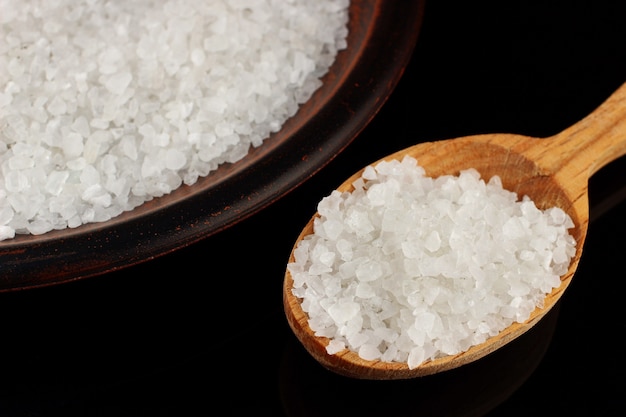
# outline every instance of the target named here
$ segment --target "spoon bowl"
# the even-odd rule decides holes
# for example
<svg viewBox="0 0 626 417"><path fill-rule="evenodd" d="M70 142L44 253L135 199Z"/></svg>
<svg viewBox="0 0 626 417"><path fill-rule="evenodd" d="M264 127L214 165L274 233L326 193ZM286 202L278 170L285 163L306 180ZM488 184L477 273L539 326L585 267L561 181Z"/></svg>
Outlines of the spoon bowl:
<svg viewBox="0 0 626 417"><path fill-rule="evenodd" d="M608 99L592 113L569 128L549 138L539 138L510 134L485 134L418 144L385 157L378 161L396 159L400 160L406 155L414 157L430 177L445 175L458 175L461 170L475 168L485 180L498 174L505 189L516 192L519 197L528 195L540 209L560 207L572 218L574 225L570 232L576 241L576 252L566 273L561 276L561 285L546 296L543 307L535 309L526 322L513 324L483 343L474 346L464 352L428 361L411 370L406 363L363 360L356 352L346 349L333 355L325 351L330 339L316 336L308 325L308 317L301 307L299 299L292 294L293 279L287 270L283 286L283 304L288 323L296 336L311 355L325 367L341 375L363 379L403 379L428 375L452 369L480 359L523 334L535 324L556 304L571 281L581 257L589 221L588 196L588 182L590 177L605 165L626 154L626 83ZM338 191L353 191L352 183L362 176L362 169L340 185ZM297 239L294 249L304 237L314 232L313 225L316 214L306 225ZM294 262L293 250L288 261Z"/></svg>

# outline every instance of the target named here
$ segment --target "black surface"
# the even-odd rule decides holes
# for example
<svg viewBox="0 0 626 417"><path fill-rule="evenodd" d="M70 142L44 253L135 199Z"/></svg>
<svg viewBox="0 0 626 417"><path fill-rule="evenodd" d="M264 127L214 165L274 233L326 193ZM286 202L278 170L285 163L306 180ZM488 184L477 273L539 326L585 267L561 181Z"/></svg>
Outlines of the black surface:
<svg viewBox="0 0 626 417"><path fill-rule="evenodd" d="M557 307L531 331L513 343L478 362L447 373L409 381L384 382L358 381L339 377L322 369L306 354L288 328L282 310L281 288L285 264L294 240L315 209L316 203L352 172L386 154L416 142L491 132L506 132L542 136L554 134L586 115L626 80L626 2L602 0L561 2L550 0L532 5L525 2L468 2L457 0L440 0L427 2L423 28L412 62L398 88L373 122L342 154L302 186L267 209L221 233L182 250L123 271L60 286L0 295L0 315L3 321L0 348L0 416L457 416L624 416L624 352L621 287L624 246L621 237L626 231L626 161L622 158L596 174L590 182L592 220L579 270Z"/></svg>

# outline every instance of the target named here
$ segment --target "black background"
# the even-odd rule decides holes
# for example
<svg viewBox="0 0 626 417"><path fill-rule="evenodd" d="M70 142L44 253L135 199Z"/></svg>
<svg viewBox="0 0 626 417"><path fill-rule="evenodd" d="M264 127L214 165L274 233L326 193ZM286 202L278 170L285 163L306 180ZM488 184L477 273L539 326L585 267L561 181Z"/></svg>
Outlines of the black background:
<svg viewBox="0 0 626 417"><path fill-rule="evenodd" d="M353 172L378 158L415 143L480 133L505 132L547 138L586 116L626 80L626 2L603 0L541 2L433 0L426 3L422 29L413 58L394 94L362 134L317 175L270 207L219 234L179 251L120 271L54 287L0 294L0 416L387 416L616 416L625 414L623 315L623 236L626 231L626 161L623 157L598 172L589 182L592 221L579 270L558 306L525 336L480 361L443 374L406 381L361 381L340 377L323 369L303 350L287 326L282 309L282 281L289 252L302 227L314 213L317 202Z"/></svg>

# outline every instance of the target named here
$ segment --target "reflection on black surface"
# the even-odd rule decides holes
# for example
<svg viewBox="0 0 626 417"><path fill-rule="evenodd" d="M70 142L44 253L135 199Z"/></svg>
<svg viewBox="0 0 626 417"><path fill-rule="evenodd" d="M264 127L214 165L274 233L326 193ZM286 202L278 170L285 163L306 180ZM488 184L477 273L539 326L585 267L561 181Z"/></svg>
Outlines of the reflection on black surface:
<svg viewBox="0 0 626 417"><path fill-rule="evenodd" d="M351 379L337 375L321 367L301 346L293 337L287 345L280 370L281 398L288 417L337 417L345 415L414 417L421 416L482 416L506 400L532 373L541 361L551 340L558 317L558 304L535 326L519 338L480 360L453 370L421 378L396 381L375 381Z"/></svg>

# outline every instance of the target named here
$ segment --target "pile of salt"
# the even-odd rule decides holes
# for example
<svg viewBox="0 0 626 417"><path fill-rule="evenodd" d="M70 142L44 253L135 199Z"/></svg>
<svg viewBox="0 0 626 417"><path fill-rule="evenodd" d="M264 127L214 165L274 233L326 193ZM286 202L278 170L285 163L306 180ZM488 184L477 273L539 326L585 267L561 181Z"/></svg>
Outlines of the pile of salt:
<svg viewBox="0 0 626 417"><path fill-rule="evenodd" d="M496 176L485 182L476 170L465 170L458 176L427 177L415 159L407 157L400 161L383 162L366 168L361 178L355 182L353 192L334 192L319 203L313 233L301 240L294 251L294 261L287 266L294 282L292 291L309 317L309 325L316 335L331 338L327 350L331 355L347 348L358 353L364 359L407 363L412 369L425 361L462 352L496 335L514 322L525 322L535 308L541 306L546 295L560 285L560 276L565 273L575 252L575 241L567 231L574 226L570 217L559 207L541 211L527 196L519 200L516 194L502 188L501 180Z"/></svg>
<svg viewBox="0 0 626 417"><path fill-rule="evenodd" d="M72 0L0 0L0 236L0 240L14 237L15 233L41 234L51 230L108 220L153 198L166 194L184 184L191 185L223 163L238 161L278 129L321 84L320 78L327 72L338 51L346 47L349 0L239 1L209 0L127 0L77 2Z"/></svg>

